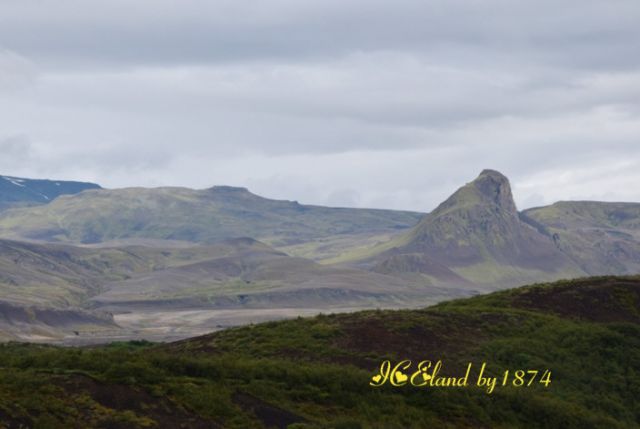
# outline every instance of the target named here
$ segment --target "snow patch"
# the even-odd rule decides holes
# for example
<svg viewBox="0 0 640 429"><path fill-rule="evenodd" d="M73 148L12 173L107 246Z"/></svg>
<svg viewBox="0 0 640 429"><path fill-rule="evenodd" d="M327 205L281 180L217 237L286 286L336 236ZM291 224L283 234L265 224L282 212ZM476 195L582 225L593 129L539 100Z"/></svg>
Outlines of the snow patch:
<svg viewBox="0 0 640 429"><path fill-rule="evenodd" d="M27 187L23 184L19 182L22 182L25 180L22 180L5 176L2 176L2 178L8 181L17 186L23 187Z"/></svg>

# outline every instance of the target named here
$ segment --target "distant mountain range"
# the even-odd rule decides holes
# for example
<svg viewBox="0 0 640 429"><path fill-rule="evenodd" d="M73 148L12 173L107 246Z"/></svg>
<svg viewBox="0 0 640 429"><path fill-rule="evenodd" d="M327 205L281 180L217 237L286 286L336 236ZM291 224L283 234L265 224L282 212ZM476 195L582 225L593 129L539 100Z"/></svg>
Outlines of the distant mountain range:
<svg viewBox="0 0 640 429"><path fill-rule="evenodd" d="M203 190L180 188L133 188L108 190L89 183L34 180L2 176L0 190L0 266L0 335L9 338L68 338L96 336L174 338L241 323L302 314L382 307L417 307L446 299L531 283L602 274L634 274L640 272L640 203L564 202L518 212L507 177L496 171L487 169L428 214L388 210L333 208L266 199L241 188L218 186ZM56 310L55 318L42 310ZM25 319L24 313L40 316Z"/></svg>
<svg viewBox="0 0 640 429"><path fill-rule="evenodd" d="M81 192L88 189L100 189L99 185L92 183L68 181L50 180L41 180L21 178L9 176L0 176L0 209L15 206L41 204L48 203L61 195L74 194Z"/></svg>
<svg viewBox="0 0 640 429"><path fill-rule="evenodd" d="M262 198L243 188L217 186L204 190L196 190L184 188L132 188L111 190L97 189L58 198L49 204L0 213L0 236L9 238L87 244L113 240L137 238L186 241L198 243L210 243L231 238L250 237L281 245L313 241L333 235L375 233L405 229L414 225L422 217L421 213L370 209L332 208L299 204L294 201L281 201Z"/></svg>

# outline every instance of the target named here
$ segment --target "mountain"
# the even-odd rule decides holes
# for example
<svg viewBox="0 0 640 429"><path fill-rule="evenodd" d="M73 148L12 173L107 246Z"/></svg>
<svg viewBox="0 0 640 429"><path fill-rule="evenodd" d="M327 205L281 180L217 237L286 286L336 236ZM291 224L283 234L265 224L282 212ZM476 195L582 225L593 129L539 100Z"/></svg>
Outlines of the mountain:
<svg viewBox="0 0 640 429"><path fill-rule="evenodd" d="M540 227L542 231L553 239L556 245L587 273L592 275L611 274L631 274L640 272L640 203L618 203L579 201L566 201L543 207L526 210L522 214Z"/></svg>
<svg viewBox="0 0 640 429"><path fill-rule="evenodd" d="M205 190L195 190L183 188L132 188L113 190L89 190L76 195L62 196L46 205L12 210L0 214L0 237L6 238L75 243L96 243L113 240L138 238L187 241L201 243L212 243L229 238L250 237L276 245L288 245L308 242L331 236L384 234L408 228L416 224L422 215L418 213L386 210L337 208L303 205L293 201L279 201L260 197L243 188L218 186Z"/></svg>
<svg viewBox="0 0 640 429"><path fill-rule="evenodd" d="M262 198L243 188L218 187L202 190L167 188L90 189L75 195L62 195L45 205L8 209L0 217L0 261L0 302L32 312L31 308L86 312L98 318L111 314L116 326L109 333L92 325L78 336L63 330L55 339L63 341L103 341L109 338L182 338L216 329L265 320L335 311L350 311L367 308L408 308L527 283L602 274L632 274L640 272L640 204L584 202L563 202L518 213L507 177L496 171L484 170L476 179L460 188L429 214L380 210L329 208ZM10 335L14 326L9 324L6 333ZM28 331L18 329L17 337Z"/></svg>
<svg viewBox="0 0 640 429"><path fill-rule="evenodd" d="M638 277L601 277L524 287L467 299L451 301L421 310L373 311L327 315L247 326L167 344L135 342L78 348L9 343L0 347L0 421L5 427L160 428L303 428L307 429L364 428L563 428L567 429L602 428L623 429L640 427L640 281ZM441 377L463 377L470 362L472 366L467 387L370 386L386 359L395 364L405 359L411 360L410 374L420 360L442 361ZM487 364L484 375L497 378L493 391L476 383L483 362ZM524 371L523 383L517 383L518 371Z"/></svg>
<svg viewBox="0 0 640 429"><path fill-rule="evenodd" d="M516 208L508 179L498 171L484 170L477 178L459 189L432 212L428 214L411 230L380 246L364 257L359 263L370 266L373 271L389 274L400 274L413 273L421 275L435 285L466 286L473 285L487 289L493 289L536 281L542 281L584 275L585 271L554 243L553 239L522 219Z"/></svg>
<svg viewBox="0 0 640 429"><path fill-rule="evenodd" d="M41 180L21 178L9 176L0 176L0 210L15 206L19 206L39 204L45 204L50 202L61 195L76 194L88 189L100 189L99 185L92 183L68 181L50 180Z"/></svg>

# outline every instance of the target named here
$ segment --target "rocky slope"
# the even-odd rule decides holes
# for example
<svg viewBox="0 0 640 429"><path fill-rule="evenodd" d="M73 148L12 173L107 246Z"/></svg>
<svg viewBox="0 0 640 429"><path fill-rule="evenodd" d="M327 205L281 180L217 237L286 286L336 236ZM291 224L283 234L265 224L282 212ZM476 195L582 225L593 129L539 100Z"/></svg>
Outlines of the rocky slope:
<svg viewBox="0 0 640 429"><path fill-rule="evenodd" d="M460 188L432 212L428 214L410 231L375 249L358 263L378 272L393 273L418 273L434 284L456 286L467 286L471 284L484 288L491 289L537 281L584 275L585 271L555 243L551 237L523 219L516 208L508 179L500 173L492 170L485 170L473 181Z"/></svg>
<svg viewBox="0 0 640 429"><path fill-rule="evenodd" d="M557 202L550 206L525 210L523 215L542 227L542 231L553 239L556 245L588 274L631 274L640 272L640 203L618 203L579 201Z"/></svg>

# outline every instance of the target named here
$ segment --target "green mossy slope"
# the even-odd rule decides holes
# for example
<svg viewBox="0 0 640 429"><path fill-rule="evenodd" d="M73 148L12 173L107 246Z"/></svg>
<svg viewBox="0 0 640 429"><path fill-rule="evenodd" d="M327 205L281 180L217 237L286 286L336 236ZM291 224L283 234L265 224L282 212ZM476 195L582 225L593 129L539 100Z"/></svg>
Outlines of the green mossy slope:
<svg viewBox="0 0 640 429"><path fill-rule="evenodd" d="M88 348L62 348L12 343L0 347L0 421L7 427L77 428L210 427L247 428L279 427L300 428L424 428L428 427L541 428L640 428L640 277L599 277L531 286L441 304L423 310L369 311L269 323L234 329L170 344L130 343ZM370 388L369 381L383 359L443 359L445 374L458 375L468 362L488 362L490 374L500 374L507 369L551 369L553 382L547 387L537 384L527 388L499 387L490 395L478 388Z"/></svg>

